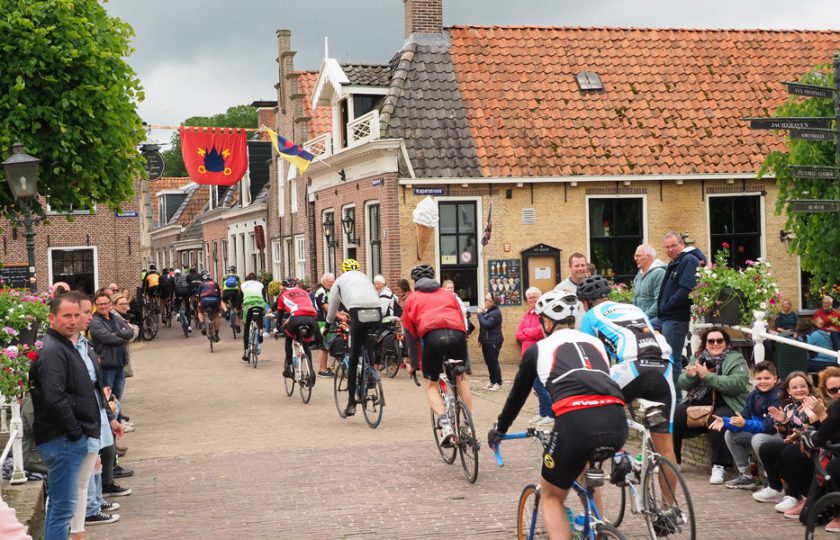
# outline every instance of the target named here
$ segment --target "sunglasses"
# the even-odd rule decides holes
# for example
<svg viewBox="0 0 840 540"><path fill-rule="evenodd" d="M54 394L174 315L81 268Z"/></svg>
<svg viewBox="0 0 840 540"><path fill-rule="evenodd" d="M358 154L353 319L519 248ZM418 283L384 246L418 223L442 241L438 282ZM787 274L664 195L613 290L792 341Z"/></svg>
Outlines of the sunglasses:
<svg viewBox="0 0 840 540"><path fill-rule="evenodd" d="M840 392L840 387L835 387L833 388L826 388L826 390L829 394L833 394L832 395L837 393Z"/></svg>
<svg viewBox="0 0 840 540"><path fill-rule="evenodd" d="M721 344L725 343L725 339L723 338L708 338L705 343L712 344Z"/></svg>

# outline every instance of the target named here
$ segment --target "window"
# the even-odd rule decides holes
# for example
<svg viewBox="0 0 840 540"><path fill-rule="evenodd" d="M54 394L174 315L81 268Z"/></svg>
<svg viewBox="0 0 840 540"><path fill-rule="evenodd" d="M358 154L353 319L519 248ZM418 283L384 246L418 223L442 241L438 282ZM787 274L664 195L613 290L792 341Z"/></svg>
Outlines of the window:
<svg viewBox="0 0 840 540"><path fill-rule="evenodd" d="M367 218L368 250L369 255L368 260L368 274L372 277L382 272L381 245L380 204L370 204L367 209Z"/></svg>
<svg viewBox="0 0 840 540"><path fill-rule="evenodd" d="M226 269L228 266L228 241L224 239L221 242L222 255L223 263L223 267Z"/></svg>
<svg viewBox="0 0 840 540"><path fill-rule="evenodd" d="M210 185L212 186L208 186L209 190L209 209L214 209L219 207L220 203L219 190L219 186L215 185Z"/></svg>
<svg viewBox="0 0 840 540"><path fill-rule="evenodd" d="M289 179L290 201L290 212L293 214L298 212L298 201L297 178L297 168L292 166L290 169Z"/></svg>
<svg viewBox="0 0 840 540"><path fill-rule="evenodd" d="M354 119L364 115L375 109L382 98L382 96L376 95L359 95L353 94L353 113Z"/></svg>
<svg viewBox="0 0 840 540"><path fill-rule="evenodd" d="M282 280L282 267L281 244L281 240L272 240L272 275L274 280Z"/></svg>
<svg viewBox="0 0 840 540"><path fill-rule="evenodd" d="M46 208L46 213L49 215L90 215L93 213L88 209L74 209L71 205L71 209L68 211L57 211L52 209L49 203L47 203ZM95 205L94 208L95 211Z"/></svg>
<svg viewBox="0 0 840 540"><path fill-rule="evenodd" d="M293 259L292 255L293 251L293 238L286 238L284 242L284 263L283 268L284 272L283 277L288 277L293 276L293 267L292 263Z"/></svg>
<svg viewBox="0 0 840 540"><path fill-rule="evenodd" d="M356 227L355 206L349 206L342 209L342 221L335 224L337 235L340 235L344 240L344 259L348 258L357 259L357 246L355 241L359 231ZM353 230L350 239L346 233L345 234L343 221L348 218L349 218L353 225Z"/></svg>
<svg viewBox="0 0 840 540"><path fill-rule="evenodd" d="M324 272L335 273L335 247L337 239L341 232L341 224L334 221L334 211L331 210L322 212L322 217L321 224L329 220L333 221L333 226L332 237L328 239L325 235L323 238L324 252Z"/></svg>
<svg viewBox="0 0 840 540"><path fill-rule="evenodd" d="M48 248L49 267L50 273L49 279L52 283L62 281L70 285L73 290L79 290L92 295L96 289L98 281L98 260L96 247L81 247L79 248Z"/></svg>
<svg viewBox="0 0 840 540"><path fill-rule="evenodd" d="M277 169L277 175L278 179L277 186L278 186L277 193L278 198L277 202L278 206L278 217L285 217L285 180L284 161L282 158L276 157Z"/></svg>
<svg viewBox="0 0 840 540"><path fill-rule="evenodd" d="M194 253L191 249L188 253L189 261L189 265L191 268L195 267L195 262Z"/></svg>
<svg viewBox="0 0 840 540"><path fill-rule="evenodd" d="M343 148L347 147L347 125L350 120L348 102L346 98L339 101L337 108L338 113L339 135L339 148Z"/></svg>
<svg viewBox="0 0 840 540"><path fill-rule="evenodd" d="M750 196L709 197L709 224L711 253L707 255L712 259L724 242L730 244L730 265L736 267L745 267L747 260L755 260L761 256L761 220L760 195Z"/></svg>
<svg viewBox="0 0 840 540"><path fill-rule="evenodd" d="M593 198L588 199L588 227L590 251L590 262L595 265L598 273L618 282L631 283L637 271L634 260L635 248L643 242L644 235L643 226L643 198Z"/></svg>
<svg viewBox="0 0 840 540"><path fill-rule="evenodd" d="M158 195L158 226L165 226L173 217L180 206L183 202L187 195L179 192L177 193L166 193Z"/></svg>
<svg viewBox="0 0 840 540"><path fill-rule="evenodd" d="M294 276L300 279L307 277L306 266L305 239L303 235L299 235L295 237L295 269Z"/></svg>
<svg viewBox="0 0 840 540"><path fill-rule="evenodd" d="M477 203L473 201L460 201L456 202L439 202L439 211L440 277L441 281L451 279L460 298L471 305L478 305L479 295L478 285L477 222Z"/></svg>
<svg viewBox="0 0 840 540"><path fill-rule="evenodd" d="M248 270L255 272L259 271L259 266L258 257L259 253L256 246L256 234L252 232L253 233L249 233L249 239L251 255L250 267Z"/></svg>

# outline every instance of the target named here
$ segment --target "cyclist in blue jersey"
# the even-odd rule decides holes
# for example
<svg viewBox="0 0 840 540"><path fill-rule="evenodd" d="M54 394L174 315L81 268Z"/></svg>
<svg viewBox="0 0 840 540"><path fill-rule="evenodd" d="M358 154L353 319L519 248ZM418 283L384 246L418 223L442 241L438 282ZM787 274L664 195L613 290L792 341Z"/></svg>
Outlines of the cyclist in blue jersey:
<svg viewBox="0 0 840 540"><path fill-rule="evenodd" d="M619 384L627 404L638 398L664 403L668 422L651 427L652 442L656 452L675 463L676 459L672 438L674 412L676 405L676 392L673 384L671 350L663 336L655 332L648 318L641 309L631 304L613 302L608 299L610 288L609 282L602 276L592 276L584 280L578 287L578 295L585 311L580 330L584 333L597 337L602 341L613 363L610 369L611 377Z"/></svg>

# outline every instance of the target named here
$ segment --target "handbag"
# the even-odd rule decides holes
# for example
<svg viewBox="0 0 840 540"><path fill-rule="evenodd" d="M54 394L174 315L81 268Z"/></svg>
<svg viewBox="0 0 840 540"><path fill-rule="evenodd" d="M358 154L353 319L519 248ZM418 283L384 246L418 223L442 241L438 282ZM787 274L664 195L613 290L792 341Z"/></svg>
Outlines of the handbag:
<svg viewBox="0 0 840 540"><path fill-rule="evenodd" d="M686 410L687 418L687 428L706 428L715 408L714 402L715 400L715 396L713 392L712 405L689 405Z"/></svg>

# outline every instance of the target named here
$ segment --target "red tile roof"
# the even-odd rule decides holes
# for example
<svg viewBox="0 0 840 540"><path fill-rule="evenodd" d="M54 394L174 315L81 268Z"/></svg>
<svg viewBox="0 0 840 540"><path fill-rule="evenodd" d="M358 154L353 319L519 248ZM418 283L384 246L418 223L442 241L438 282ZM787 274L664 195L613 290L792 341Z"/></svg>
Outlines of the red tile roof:
<svg viewBox="0 0 840 540"><path fill-rule="evenodd" d="M484 176L529 176L756 172L769 151L782 148L784 136L768 131L751 131L741 117L774 115L775 108L788 97L782 81L797 80L815 65L831 62L832 52L840 46L840 32L822 31L710 30L458 26L450 29L452 62L479 161ZM604 92L580 92L574 75L584 70L598 73L604 84Z"/></svg>
<svg viewBox="0 0 840 540"><path fill-rule="evenodd" d="M311 106L311 102L318 76L318 71L301 71L298 80L298 88L300 93L304 94L303 100L304 114L310 118L308 129L308 138L311 139L328 132L332 131L332 111L330 106L320 106L313 110ZM296 141L299 145L304 141Z"/></svg>

